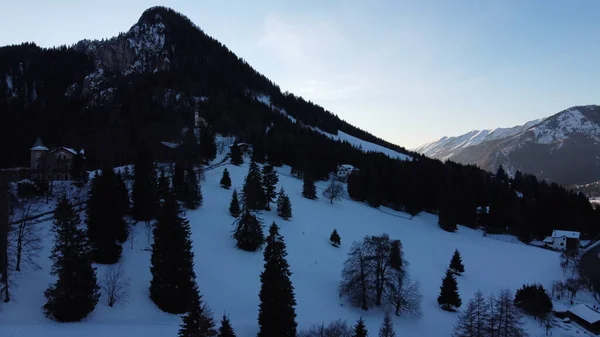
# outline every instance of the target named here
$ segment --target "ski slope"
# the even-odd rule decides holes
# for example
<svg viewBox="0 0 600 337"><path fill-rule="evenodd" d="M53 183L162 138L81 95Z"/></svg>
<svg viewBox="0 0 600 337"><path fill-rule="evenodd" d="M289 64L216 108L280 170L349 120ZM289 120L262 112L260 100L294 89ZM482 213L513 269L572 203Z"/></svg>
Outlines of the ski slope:
<svg viewBox="0 0 600 337"><path fill-rule="evenodd" d="M379 210L347 199L332 205L326 199L310 200L301 197L302 181L289 176L290 167L279 167L279 185L284 187L291 199L293 218L289 221L281 220L274 211L261 213L266 229L274 221L278 223L286 243L297 303L296 311L299 330L313 323L327 322L342 318L353 324L360 316L364 318L371 336L376 336L383 317L383 309L362 310L350 306L338 297L337 289L343 264L352 242L365 236L385 233L402 241L410 275L421 284L423 317L417 321L393 316L397 336L450 336L458 314L441 311L436 302L442 278L455 248L461 251L466 272L457 279L464 306L478 288L487 295L506 287L514 292L525 283L540 282L549 287L553 280L562 279L558 253L529 246L482 237L481 232L460 226L456 233L448 233L437 227L437 216L424 213L410 220L402 213L383 208ZM131 281L129 301L125 305L109 308L103 297L95 309L85 321L76 323L56 323L45 318L41 308L45 302L44 291L55 279L48 273L51 262L48 258L52 244L52 236L46 236L44 250L40 258L42 270L24 270L17 276L11 302L0 305L0 337L48 337L81 336L91 337L124 336L162 337L177 335L181 317L160 312L147 296L151 278L149 242L144 224L139 223L133 249L128 241L124 246L122 262ZM202 187L204 202L200 209L186 214L191 223L197 280L205 302L209 305L217 322L224 312L229 315L238 336L257 336L259 276L263 268L262 252L250 253L236 249L231 235L233 219L227 212L232 190L222 189L218 183L226 166L231 174L232 188L241 188L248 166L248 158L243 166L224 165L206 172ZM333 248L328 241L329 235L334 228L338 230L342 243L341 248ZM531 336L543 336L542 327L531 319L526 319ZM102 279L105 266L98 266L98 278ZM51 221L41 224L48 235ZM570 336L570 332L562 335L557 329L553 336ZM324 181L317 185L323 189Z"/></svg>

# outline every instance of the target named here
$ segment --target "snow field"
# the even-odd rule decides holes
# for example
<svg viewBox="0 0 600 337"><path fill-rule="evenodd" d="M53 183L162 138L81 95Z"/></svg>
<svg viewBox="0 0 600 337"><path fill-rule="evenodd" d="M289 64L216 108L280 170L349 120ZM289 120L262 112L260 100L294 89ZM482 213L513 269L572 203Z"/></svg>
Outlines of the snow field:
<svg viewBox="0 0 600 337"><path fill-rule="evenodd" d="M297 303L296 311L299 330L313 323L329 322L342 317L351 325L362 315L372 336L376 335L383 316L383 310L376 308L366 311L351 307L339 298L337 291L343 265L352 242L365 236L386 233L402 242L410 276L421 284L423 318L416 320L393 317L398 336L450 336L458 314L441 311L436 302L442 278L455 248L460 250L466 271L457 281L464 306L478 288L486 295L506 287L514 292L525 283L540 282L548 289L553 280L562 279L558 253L533 247L482 237L480 231L460 226L456 233L448 233L437 227L437 216L424 213L410 220L398 217L346 199L332 205L326 199L310 200L301 197L302 181L288 176L291 168L285 166L277 169L280 173L278 188L283 186L291 199L293 217L289 222L277 217L275 210L260 213L266 229L274 220L279 226L286 243ZM86 321L75 323L56 323L45 318L41 309L45 302L44 291L54 279L49 273L51 262L48 258L53 238L48 235L40 260L43 269L38 271L26 270L17 276L18 288L13 289L13 301L0 307L0 337L42 336L46 337L63 336L176 336L181 317L160 312L147 296L151 276L149 268L150 250L144 224L139 222L133 250L128 241L124 246L122 262L131 281L129 301L125 305L109 308L103 298ZM209 305L218 324L222 313L228 313L238 336L255 336L257 331L259 276L263 269L262 251L251 253L236 249L231 235L233 219L227 211L233 188L240 190L248 168L248 158L245 163L241 166L225 165L206 172L202 187L204 202L200 209L186 214L191 223L197 281L205 302ZM231 172L232 190L220 188L219 181L225 166ZM342 243L341 248L333 248L328 241L329 235L334 228L338 230ZM531 337L542 335L542 329L536 321L526 318ZM105 266L98 266L98 279L102 279ZM45 230L52 226L49 220L43 224ZM323 188L326 182L318 182L317 186Z"/></svg>

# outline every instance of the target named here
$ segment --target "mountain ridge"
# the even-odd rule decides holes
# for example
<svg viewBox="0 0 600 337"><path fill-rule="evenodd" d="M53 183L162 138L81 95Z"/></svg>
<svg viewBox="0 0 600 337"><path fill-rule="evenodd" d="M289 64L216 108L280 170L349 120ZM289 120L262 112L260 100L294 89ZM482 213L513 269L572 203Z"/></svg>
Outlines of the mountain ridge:
<svg viewBox="0 0 600 337"><path fill-rule="evenodd" d="M464 164L475 164L489 171L495 171L501 164L509 173L514 174L517 170L533 174L541 178L564 184L580 184L600 180L600 174L594 171L600 167L600 107L596 105L572 106L548 117L535 120L509 128L499 128L491 130L472 131L456 137L443 137L436 141L422 145L413 150L430 157L445 160L449 159Z"/></svg>

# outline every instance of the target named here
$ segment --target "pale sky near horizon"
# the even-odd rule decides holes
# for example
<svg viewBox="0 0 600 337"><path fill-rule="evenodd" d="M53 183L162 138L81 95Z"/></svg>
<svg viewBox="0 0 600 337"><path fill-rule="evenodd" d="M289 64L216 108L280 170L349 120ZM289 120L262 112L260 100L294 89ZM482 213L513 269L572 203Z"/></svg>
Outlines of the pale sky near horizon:
<svg viewBox="0 0 600 337"><path fill-rule="evenodd" d="M575 105L599 104L600 82L600 1L590 0L567 1L561 0L429 0L407 1L402 0L362 1L358 0L306 1L234 1L166 0L160 3L148 0L94 1L59 0L53 2L38 0L11 1L3 0L0 9L5 14L0 21L0 46L30 41L44 47L74 43L84 38L94 39L109 38L129 29L145 9L157 5L170 7L184 14L200 27L281 87L318 104L345 120L382 138L408 148L446 136L454 136L476 129L514 126L535 119L548 116Z"/></svg>

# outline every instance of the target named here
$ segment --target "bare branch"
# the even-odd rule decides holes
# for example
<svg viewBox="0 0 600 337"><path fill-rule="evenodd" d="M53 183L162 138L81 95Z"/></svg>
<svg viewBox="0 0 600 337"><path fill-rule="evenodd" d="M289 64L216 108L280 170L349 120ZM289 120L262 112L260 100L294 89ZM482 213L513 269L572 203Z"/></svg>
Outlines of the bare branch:
<svg viewBox="0 0 600 337"><path fill-rule="evenodd" d="M105 272L102 284L102 292L105 297L106 295L107 304L112 308L115 304L119 304L123 305L126 304L129 297L129 292L130 278L126 277L125 273L121 264L116 264L108 267Z"/></svg>

